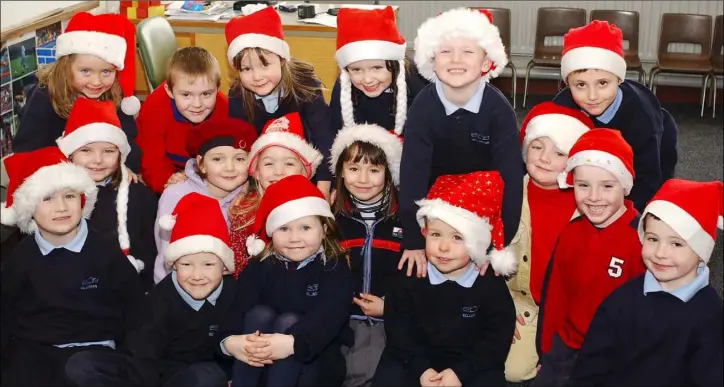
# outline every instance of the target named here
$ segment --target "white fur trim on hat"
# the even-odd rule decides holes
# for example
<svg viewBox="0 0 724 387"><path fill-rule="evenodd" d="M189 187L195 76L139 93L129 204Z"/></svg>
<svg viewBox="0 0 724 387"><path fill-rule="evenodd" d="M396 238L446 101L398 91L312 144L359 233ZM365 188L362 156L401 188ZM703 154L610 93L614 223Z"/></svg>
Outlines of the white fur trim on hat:
<svg viewBox="0 0 724 387"><path fill-rule="evenodd" d="M236 56L245 49L248 48L258 47L272 52L287 60L291 59L289 45L284 40L262 34L242 34L232 40L227 51L227 57L229 62L233 67L233 61Z"/></svg>
<svg viewBox="0 0 724 387"><path fill-rule="evenodd" d="M487 56L495 65L495 69L490 71L482 78L486 81L497 76L504 71L508 61L498 28L488 20L484 14L478 11L465 8L457 8L428 19L419 27L414 43L415 63L421 75L431 81L437 79L433 69L433 63L436 50L442 42L457 37L466 37L475 40L481 48L485 50Z"/></svg>
<svg viewBox="0 0 724 387"><path fill-rule="evenodd" d="M587 165L599 167L613 174L620 182L624 190L625 195L629 194L633 186L633 176L620 159L614 156L609 153L597 150L585 150L575 154L568 159L564 172L558 175L558 179L559 187L564 189L573 187L573 185L568 185L566 180L569 173L578 166Z"/></svg>
<svg viewBox="0 0 724 387"><path fill-rule="evenodd" d="M343 128L338 132L330 150L330 171L335 174L336 166L340 156L345 149L357 141L373 144L379 148L385 153L392 180L395 186L399 186L400 168L402 149L402 141L394 135L378 125L372 124L362 124Z"/></svg>
<svg viewBox="0 0 724 387"><path fill-rule="evenodd" d="M312 178L323 159L322 154L305 140L295 134L287 132L269 132L260 136L253 144L250 151L249 174L254 175L259 155L266 149L272 146L279 146L290 150L298 155L305 166L308 178Z"/></svg>
<svg viewBox="0 0 724 387"><path fill-rule="evenodd" d="M679 236L685 240L692 249L707 264L714 249L715 241L701 226L696 219L687 212L678 206L668 201L660 200L654 200L647 205L640 219L638 227L638 233L641 243L644 243L644 219L649 213L659 218L675 231Z"/></svg>
<svg viewBox="0 0 724 387"><path fill-rule="evenodd" d="M372 40L361 40L346 44L337 50L335 56L336 62L342 71L350 64L362 60L404 60L406 51L406 43L399 44L388 41Z"/></svg>
<svg viewBox="0 0 724 387"><path fill-rule="evenodd" d="M24 233L28 234L32 233L37 229L37 225L33 219L35 208L45 197L51 195L60 190L68 188L77 191L85 196L85 202L82 212L84 218L89 219L96 203L98 189L95 183L84 168L68 162L63 162L58 164L42 167L29 177L15 190L11 209L6 209L3 202L2 223L9 226L16 225ZM6 213L16 216L5 217Z"/></svg>
<svg viewBox="0 0 724 387"><path fill-rule="evenodd" d="M528 122L525 130L526 134L522 148L524 157L531 142L536 139L543 137L548 137L560 151L568 154L573 146L580 136L589 130L589 127L577 119L568 115L555 113L553 114L545 114L535 117Z"/></svg>
<svg viewBox="0 0 724 387"><path fill-rule="evenodd" d="M120 106L122 111L127 115L132 116L136 115L140 110L141 104L139 99L135 96L131 95L126 97L122 99Z"/></svg>
<svg viewBox="0 0 724 387"><path fill-rule="evenodd" d="M420 228L425 227L425 218L430 219L437 219L444 222L459 232L463 237L467 252L475 263L480 266L490 259L487 254L487 250L491 242L491 227L488 220L462 208L454 206L440 199L424 199L415 202L419 207L416 216Z"/></svg>
<svg viewBox="0 0 724 387"><path fill-rule="evenodd" d="M131 150L125 134L122 129L107 123L97 122L84 125L76 129L66 136L58 138L56 142L60 150L66 157L70 157L73 152L90 143L97 142L106 142L111 143L117 146L122 156L121 160L124 162Z"/></svg>
<svg viewBox="0 0 724 387"><path fill-rule="evenodd" d="M607 71L617 76L621 80L625 80L627 67L624 58L611 50L595 47L581 47L572 49L562 56L561 61L561 73L563 80L567 82L567 77L572 71L587 69L598 69Z"/></svg>
<svg viewBox="0 0 724 387"><path fill-rule="evenodd" d="M308 216L318 215L335 219L332 213L328 202L322 198L313 196L309 196L289 201L274 208L268 215L265 225L266 234L269 236L280 227L295 220Z"/></svg>
<svg viewBox="0 0 724 387"><path fill-rule="evenodd" d="M170 269L178 259L186 255L205 252L217 255L221 260L228 271L233 272L235 267L233 250L220 239L213 236L200 234L188 236L177 240L169 244L164 251L165 264Z"/></svg>
<svg viewBox="0 0 724 387"><path fill-rule="evenodd" d="M516 272L517 268L518 260L513 249L509 246L501 250L493 249L489 255L490 264L495 272L507 276L511 275Z"/></svg>
<svg viewBox="0 0 724 387"><path fill-rule="evenodd" d="M126 256L129 261L134 267L136 269L137 273L140 273L145 267L145 265L143 261L136 259L132 256L128 255Z"/></svg>
<svg viewBox="0 0 724 387"><path fill-rule="evenodd" d="M55 55L56 59L72 54L85 54L94 55L112 64L119 70L123 70L126 51L128 49L126 41L123 37L116 35L93 31L81 31L79 30L60 34L57 38L56 42Z"/></svg>

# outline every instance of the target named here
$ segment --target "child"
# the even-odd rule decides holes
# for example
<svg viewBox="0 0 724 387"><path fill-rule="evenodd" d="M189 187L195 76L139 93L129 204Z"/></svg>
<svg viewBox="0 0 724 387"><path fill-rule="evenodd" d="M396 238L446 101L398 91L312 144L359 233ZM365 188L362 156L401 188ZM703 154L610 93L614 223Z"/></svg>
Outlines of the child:
<svg viewBox="0 0 724 387"><path fill-rule="evenodd" d="M335 131L345 126L352 126L356 123L377 124L401 136L407 113L407 108L425 85L416 73L411 72L409 64L406 59L406 44L396 27L394 10L388 6L383 9L365 10L350 8L341 8L337 16L337 47L336 58L340 71L340 75L333 88L330 102L331 128Z"/></svg>
<svg viewBox="0 0 724 387"><path fill-rule="evenodd" d="M248 186L247 167L250 147L256 138L256 134L251 126L245 122L227 117L212 126L195 127L187 134L187 151L190 157L186 164L185 173L187 180L171 185L165 189L159 201L156 226L154 233L158 255L155 260L154 271L154 282L159 283L169 272L162 255L168 243L170 235L165 229L163 222L164 215L170 214L181 198L193 191L217 199L228 225L228 211L233 199Z"/></svg>
<svg viewBox="0 0 724 387"><path fill-rule="evenodd" d="M87 348L111 351L135 324L139 314L136 308L143 305L144 297L137 274L121 250L86 225L96 201L97 187L84 168L68 162L57 147L45 147L30 152L13 154L3 159L9 177L8 200L2 204L0 218L5 226L17 225L22 232L33 235L22 240L11 257L3 261L0 305L2 309L1 319L2 386L65 386L66 361L73 354Z"/></svg>
<svg viewBox="0 0 724 387"><path fill-rule="evenodd" d="M397 186L399 182L399 166L402 150L402 142L399 137L377 125L365 124L345 127L338 133L331 150L331 163L334 167L336 195L333 208L341 236L340 245L350 252L351 272L355 287L354 305L350 317L350 326L355 334L354 347L344 349L347 366L346 386L369 386L385 344L385 337L383 319L384 297L399 278L398 262L401 254L400 245L403 232L396 214L397 208Z"/></svg>
<svg viewBox="0 0 724 387"><path fill-rule="evenodd" d="M528 173L524 178L523 189L523 205L518 233L512 243L518 260L516 273L507 282L516 307L517 319L516 332L506 364L506 381L520 382L535 378L538 359L535 344L538 310L544 275L557 238L576 212L576 204L572 190L560 190L556 176L564 170L571 148L581 135L593 127L591 120L581 111L559 106L551 102L545 102L532 108L522 123L520 137L524 159Z"/></svg>
<svg viewBox="0 0 724 387"><path fill-rule="evenodd" d="M705 183L674 179L665 182L644 211L638 230L639 237L643 245L641 253L647 270L645 274L628 282L612 292L598 308L584 340L571 376L570 385L580 386L590 385L724 386L722 375L722 301L709 282L709 270L707 266L714 247L717 228L722 229L722 207L723 187L720 181Z"/></svg>
<svg viewBox="0 0 724 387"><path fill-rule="evenodd" d="M26 152L43 147L56 145L55 140L62 135L74 101L79 97L103 101L109 100L122 109L117 114L131 147L126 166L138 174L140 166L140 152L135 143L136 131L133 115L139 112L140 102L133 95L135 80L135 26L124 16L113 14L92 15L86 12L79 12L70 19L64 33L58 36L56 43L56 62L49 65L38 74L38 87L26 96L28 101L13 144L15 152Z"/></svg>
<svg viewBox="0 0 724 387"><path fill-rule="evenodd" d="M185 180L184 167L189 158L186 148L186 141L189 131L196 127L202 128L216 125L228 116L228 100L219 90L220 84L220 71L217 59L202 47L185 47L176 51L168 63L165 82L157 88L146 98L136 121L138 128L138 143L142 151L141 170L144 181L153 191L159 194L169 185Z"/></svg>
<svg viewBox="0 0 724 387"><path fill-rule="evenodd" d="M568 86L553 99L555 103L572 108L581 109L591 116L595 126L619 130L634 152L634 169L636 176L630 198L637 210L641 211L662 183L673 176L677 160L677 127L672 117L660 104L653 93L645 86L634 81L625 80L626 64L624 59L622 33L619 28L604 21L594 20L586 26L572 29L564 36L564 44L561 62L561 76Z"/></svg>
<svg viewBox="0 0 724 387"><path fill-rule="evenodd" d="M501 73L508 61L498 31L489 13L459 7L443 13L424 22L419 29L415 44L415 62L422 76L432 80L433 84L426 86L416 98L408 114L401 166L400 218L404 229L413 230L416 226L415 215L417 208L414 201L424 196L437 177L448 174L460 174L483 170L498 170L505 183L503 210L506 244L513 239L519 223L522 201L523 166L520 157L520 146L517 140L518 128L515 112L505 96L496 88L488 83L488 79ZM418 275L424 275L424 239L420 233L407 232L403 241L404 252L401 264L411 258L417 263ZM408 276L412 270L408 262Z"/></svg>
<svg viewBox="0 0 724 387"><path fill-rule="evenodd" d="M100 232L118 241L119 246L128 256L135 269L141 273L141 282L145 290L149 290L153 284L152 270L141 271L145 266L152 268L156 255L156 249L153 234L158 198L143 184L129 182L127 169L123 167L131 148L121 127L115 107L111 101L100 101L78 97L69 115L63 136L57 140L58 147L74 164L84 167L98 187L98 198L95 209L90 220L90 226Z"/></svg>
<svg viewBox="0 0 724 387"><path fill-rule="evenodd" d="M268 123L263 130L262 135L254 142L249 155L248 174L254 178L251 188L232 203L229 211L230 215L231 244L235 255L235 266L234 277L238 277L240 271L244 269L250 256L246 242L251 233L250 229L254 222L254 216L264 192L272 184L287 176L294 175L302 175L309 179L313 177L322 161L322 154L304 140L301 120L298 113L291 113ZM255 251L250 254L255 255L261 251Z"/></svg>
<svg viewBox="0 0 724 387"><path fill-rule="evenodd" d="M324 156L325 167L321 169L316 177L317 185L327 197L330 193L332 177L329 170L328 158L334 135L330 127L330 118L328 108L321 91L322 86L311 65L291 58L288 44L284 41L281 20L276 10L271 7L266 7L249 15L237 17L228 22L225 28L226 39L229 46L227 53L229 62L236 71L229 95L229 112L230 116L251 122L259 135L268 122L291 113L299 113L303 127L303 137L311 142Z"/></svg>
<svg viewBox="0 0 724 387"><path fill-rule="evenodd" d="M631 192L634 177L632 150L618 131L601 128L585 132L572 147L564 171L558 176L561 188L573 187L577 210L583 215L573 220L564 228L559 237L543 281L536 339L541 367L533 384L537 386L558 386L566 383L582 341L597 307L610 292L628 280L643 273L644 269L639 256L641 247L636 231L640 217L630 201L623 198Z"/></svg>
<svg viewBox="0 0 724 387"><path fill-rule="evenodd" d="M340 349L341 343L350 344L343 336L349 315L353 289L349 274L348 261L334 236L336 232L330 207L322 193L304 176L294 175L286 177L269 187L262 199L254 224L255 235L248 245L256 248L263 247L263 251L253 259L239 277L235 302L227 329L221 336L222 351L235 357L232 383L233 387L258 386L262 372L267 371L266 386L296 386L340 385L345 376L345 365Z"/></svg>
<svg viewBox="0 0 724 387"><path fill-rule="evenodd" d="M126 342L126 348L131 355L90 351L73 355L68 364L77 371L69 377L77 386L159 386L170 387L190 385L208 387L227 387L232 363L218 354L218 325L230 310L235 292L236 282L227 274L233 271L233 253L229 246L227 225L217 202L212 198L196 193L189 193L178 202L168 223L172 225L170 242L164 253L166 265L174 270L149 293L151 309L140 328L130 333Z"/></svg>
<svg viewBox="0 0 724 387"><path fill-rule="evenodd" d="M421 207L416 216L426 240L425 251L428 258L428 278L404 278L385 298L385 328L388 340L373 381L374 386L460 386L505 385L504 367L515 325L515 308L503 278L490 271L480 277L476 266L490 259L486 252L492 244L495 254L500 254L503 247L503 227L500 213L503 194L503 181L497 172L480 171L462 175L446 175L438 178L425 199L416 202ZM495 262L491 262L495 271L502 271Z"/></svg>

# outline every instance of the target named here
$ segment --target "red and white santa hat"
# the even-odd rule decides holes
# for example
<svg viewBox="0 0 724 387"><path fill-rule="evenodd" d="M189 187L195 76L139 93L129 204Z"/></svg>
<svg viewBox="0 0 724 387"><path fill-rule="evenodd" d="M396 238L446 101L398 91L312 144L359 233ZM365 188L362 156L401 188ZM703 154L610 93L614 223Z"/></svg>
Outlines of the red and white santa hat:
<svg viewBox="0 0 724 387"><path fill-rule="evenodd" d="M335 219L328 202L322 193L316 186L303 176L299 175L290 175L269 186L263 195L256 213L251 235L246 240L247 251L253 256L261 253L273 232L285 224L304 217L316 215Z"/></svg>
<svg viewBox="0 0 724 387"><path fill-rule="evenodd" d="M233 66L234 58L246 48L260 48L274 53L287 60L291 59L289 46L285 41L280 17L277 12L273 7L269 6L245 16L239 16L231 19L225 26L225 34L228 46L227 53L228 62Z"/></svg>
<svg viewBox="0 0 724 387"><path fill-rule="evenodd" d="M323 160L322 154L309 143L305 139L302 122L299 113L294 112L268 122L264 127L261 134L251 147L248 171L250 175L254 176L260 154L266 149L273 146L277 146L285 148L295 153L303 164L305 169L305 175L308 179L312 177Z"/></svg>
<svg viewBox="0 0 724 387"><path fill-rule="evenodd" d="M424 228L426 219L437 219L444 222L459 232L463 237L467 251L473 261L479 266L489 260L496 272L508 276L516 271L517 261L515 255L504 246L504 230L501 215L504 186L504 182L497 171L478 171L467 174L439 176L436 180L425 199L416 202L420 207L416 215L419 225ZM494 249L488 256L487 251L492 243Z"/></svg>
<svg viewBox="0 0 724 387"><path fill-rule="evenodd" d="M344 151L348 147L356 142L363 142L371 144L381 149L385 154L387 161L387 166L394 184L399 187L401 157L403 144L402 138L394 133L374 124L361 124L359 125L347 126L338 132L331 148L330 167L332 174L336 174L336 167L340 156Z"/></svg>
<svg viewBox="0 0 724 387"><path fill-rule="evenodd" d="M520 137L524 161L530 143L534 140L543 137L549 137L559 150L568 154L574 144L582 134L594 128L592 120L582 111L558 105L550 101L546 101L533 107L526 116L521 126Z"/></svg>
<svg viewBox="0 0 724 387"><path fill-rule="evenodd" d="M462 37L473 39L485 51L487 56L492 62L490 70L481 76L486 81L497 76L502 73L507 64L508 60L498 27L493 24L493 18L488 10L477 10L466 8L457 8L442 13L425 21L418 29L414 44L415 52L415 63L421 75L430 81L437 78L434 72L433 63L435 52L441 43L451 38Z"/></svg>
<svg viewBox="0 0 724 387"><path fill-rule="evenodd" d="M621 80L625 79L627 67L624 57L622 30L606 21L594 20L585 26L571 29L564 36L561 64L561 75L565 82L569 74L574 71L588 69L604 70L614 74Z"/></svg>
<svg viewBox="0 0 724 387"><path fill-rule="evenodd" d="M56 59L70 54L85 54L94 55L108 62L116 67L118 80L124 97L121 103L121 110L128 115L136 115L140 109L140 101L134 96L135 76L135 26L126 17L116 14L105 14L95 15L85 12L78 12L70 19L64 32L56 40Z"/></svg>
<svg viewBox="0 0 724 387"><path fill-rule="evenodd" d="M342 8L337 15L337 49L335 57L340 70L340 103L343 121L345 126L351 126L355 124L353 106L351 95L352 89L349 74L345 69L349 64L363 60L393 60L398 61L400 70L395 81L397 89L395 123L394 131L398 136L402 134L407 111L407 88L405 70L406 43L396 27L395 14L393 8L388 6L383 9L364 10L351 8Z"/></svg>
<svg viewBox="0 0 724 387"><path fill-rule="evenodd" d="M45 197L49 196L62 189L71 189L79 192L81 196L82 216L89 219L96 203L98 188L84 168L70 163L60 150L56 146L42 148L29 152L14 153L3 159L4 165L9 181L7 192L7 201L2 203L0 210L0 219L3 224L9 226L17 226L23 233L30 234L37 230L37 225L33 218L35 208Z"/></svg>
<svg viewBox="0 0 724 387"><path fill-rule="evenodd" d="M234 272L234 254L231 248L228 227L218 201L208 196L193 192L182 197L171 214L162 215L159 219L159 225L163 230L170 231L169 243L163 253L167 267L171 268L177 260L183 256L200 253L211 253L219 257L229 272Z"/></svg>
<svg viewBox="0 0 724 387"><path fill-rule="evenodd" d="M715 245L717 229L724 229L723 207L724 187L721 181L705 182L697 182L679 179L669 179L663 184L644 210L638 228L639 238L643 244L644 238L644 219L647 214L652 214L664 222L683 238L704 263L708 263Z"/></svg>
<svg viewBox="0 0 724 387"><path fill-rule="evenodd" d="M560 188L573 188L573 170L579 166L588 165L601 168L613 174L620 182L624 190L625 195L629 194L633 186L634 173L633 164L633 152L631 147L624 139L619 131L611 129L600 128L584 133L571 148L564 172L558 175L558 181Z"/></svg>

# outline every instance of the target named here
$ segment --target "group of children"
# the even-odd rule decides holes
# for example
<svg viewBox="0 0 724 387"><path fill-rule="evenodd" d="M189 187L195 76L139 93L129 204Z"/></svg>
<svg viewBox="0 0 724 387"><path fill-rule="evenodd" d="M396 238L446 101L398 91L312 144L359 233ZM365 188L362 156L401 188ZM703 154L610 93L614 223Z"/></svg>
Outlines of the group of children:
<svg viewBox="0 0 724 387"><path fill-rule="evenodd" d="M29 98L16 141L17 152L3 159L10 182L1 220L29 234L2 266L2 384L10 386L399 386L478 386L530 381L536 386L583 385L722 385L722 301L710 285L707 265L722 218L722 183L675 180L677 127L647 88L626 78L620 29L600 20L570 31L564 38L561 75L568 86L553 100L533 107L519 128L512 105L488 80L500 74L509 60L489 12L460 8L441 13L421 24L414 45L414 64L406 58L407 43L397 30L393 8L339 10L336 59L341 71L328 106L312 66L291 57L276 10L268 7L227 22L228 64L236 71L227 98L220 89L219 62L202 47L179 48L167 66L167 79L140 105L133 95L134 29L129 20L117 15L76 14L58 39L57 62L45 69Z"/></svg>

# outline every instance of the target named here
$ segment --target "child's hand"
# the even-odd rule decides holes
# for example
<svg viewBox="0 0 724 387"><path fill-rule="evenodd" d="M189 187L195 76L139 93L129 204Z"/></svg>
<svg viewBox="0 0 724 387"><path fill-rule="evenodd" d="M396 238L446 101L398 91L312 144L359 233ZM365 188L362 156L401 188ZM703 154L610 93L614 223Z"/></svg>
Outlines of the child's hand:
<svg viewBox="0 0 724 387"><path fill-rule="evenodd" d="M490 264L490 260L486 260L481 267L477 265L476 266L477 270L478 268L480 273L479 275L482 276L484 276ZM498 272L494 272L495 276L499 276L500 275Z"/></svg>
<svg viewBox="0 0 724 387"><path fill-rule="evenodd" d="M384 301L382 298L369 294L360 293L360 298L353 297L353 302L360 307L363 313L368 316L373 317L382 317L384 310Z"/></svg>
<svg viewBox="0 0 724 387"><path fill-rule="evenodd" d="M266 364L271 364L271 360L265 358L266 352L270 352L264 348L269 346L269 343L264 341L258 340L259 336L258 330L257 333L245 335L237 335L231 336L224 341L223 345L227 352L240 361L255 367L262 367Z"/></svg>
<svg viewBox="0 0 724 387"><path fill-rule="evenodd" d="M404 250L403 254L400 261L398 265L398 270L402 270L405 262L407 262L407 276L412 276L413 266L416 266L417 270L417 277L419 278L426 277L427 265L427 261L424 249L419 249L417 250Z"/></svg>
<svg viewBox="0 0 724 387"><path fill-rule="evenodd" d="M164 186L164 189L170 185L183 182L187 180L187 177L183 171L178 171L180 172L177 172L172 175Z"/></svg>
<svg viewBox="0 0 724 387"><path fill-rule="evenodd" d="M454 371L448 368L436 375L439 379L439 386L450 387L462 387L462 383L457 376Z"/></svg>
<svg viewBox="0 0 724 387"><path fill-rule="evenodd" d="M271 352L270 360L279 360L284 359L294 354L294 338L292 335L275 333L273 334L262 334L261 337L269 342L269 348Z"/></svg>
<svg viewBox="0 0 724 387"><path fill-rule="evenodd" d="M122 168L125 168L128 178L128 182L131 183L138 183L139 181L139 176L133 172L128 168L124 165L123 164Z"/></svg>
<svg viewBox="0 0 724 387"><path fill-rule="evenodd" d="M516 325L515 327L514 336L512 342L513 343L515 343L517 338L517 340L521 340L521 336ZM519 314L516 317L518 324L522 325L526 325L525 322L524 318Z"/></svg>
<svg viewBox="0 0 724 387"><path fill-rule="evenodd" d="M421 387L435 387L440 386L440 381L439 374L434 369L430 368L425 371L421 376L419 380Z"/></svg>

